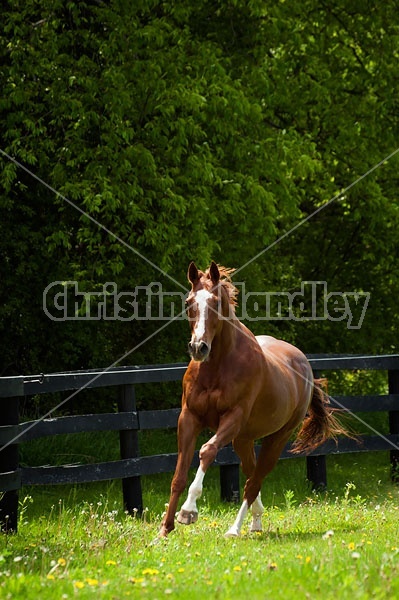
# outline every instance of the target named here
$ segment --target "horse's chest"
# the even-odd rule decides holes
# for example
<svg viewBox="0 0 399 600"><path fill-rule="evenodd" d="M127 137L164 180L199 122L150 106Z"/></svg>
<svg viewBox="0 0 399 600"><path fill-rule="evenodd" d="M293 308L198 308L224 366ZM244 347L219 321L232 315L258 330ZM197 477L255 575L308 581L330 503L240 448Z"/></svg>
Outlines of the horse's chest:
<svg viewBox="0 0 399 600"><path fill-rule="evenodd" d="M219 389L198 389L193 391L187 399L187 404L189 408L200 416L203 417L207 415L211 417L211 415L220 414L225 411L223 400L223 392Z"/></svg>

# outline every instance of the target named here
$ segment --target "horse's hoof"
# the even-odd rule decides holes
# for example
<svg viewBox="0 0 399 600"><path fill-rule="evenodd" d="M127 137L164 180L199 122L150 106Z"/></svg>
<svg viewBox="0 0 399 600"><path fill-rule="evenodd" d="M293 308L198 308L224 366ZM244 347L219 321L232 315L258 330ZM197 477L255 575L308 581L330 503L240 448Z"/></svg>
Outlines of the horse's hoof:
<svg viewBox="0 0 399 600"><path fill-rule="evenodd" d="M167 539L165 536L159 536L159 534L156 538L152 539L152 540L149 545L152 546L158 545L162 540Z"/></svg>
<svg viewBox="0 0 399 600"><path fill-rule="evenodd" d="M198 519L198 512L192 511L188 511L181 509L177 517L177 521L181 524L188 525L195 523Z"/></svg>
<svg viewBox="0 0 399 600"><path fill-rule="evenodd" d="M240 535L237 531L232 528L228 530L224 535L225 538L236 538L240 537Z"/></svg>

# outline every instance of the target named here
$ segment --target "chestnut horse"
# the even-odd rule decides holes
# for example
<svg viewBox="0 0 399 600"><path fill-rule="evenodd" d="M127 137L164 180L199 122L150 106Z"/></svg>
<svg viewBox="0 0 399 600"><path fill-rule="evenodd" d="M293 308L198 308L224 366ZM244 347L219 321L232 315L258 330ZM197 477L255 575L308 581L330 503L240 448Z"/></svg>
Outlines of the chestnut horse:
<svg viewBox="0 0 399 600"><path fill-rule="evenodd" d="M296 453L309 452L329 438L345 432L327 408L328 398L313 378L312 369L304 354L294 346L269 336L255 336L236 318L235 309L237 291L230 279L231 270L223 268L212 262L208 270L202 273L192 261L188 270L188 277L192 287L186 302L191 331L189 346L191 360L183 379L182 409L178 421L178 460L172 483L169 503L158 537L166 537L173 528L179 498L186 486L189 469L194 455L197 437L201 431L208 428L216 433L199 449L200 465L185 501L177 517L179 523L192 524L199 518L196 501L201 495L204 475L214 460L219 449L231 442L241 461L241 466L246 479L242 504L235 522L226 533L227 537L239 536L242 524L250 507L252 514L251 531L261 531L263 508L260 495L262 481L274 467L292 433L302 423L293 448ZM263 438L257 461L254 450L254 441Z"/></svg>

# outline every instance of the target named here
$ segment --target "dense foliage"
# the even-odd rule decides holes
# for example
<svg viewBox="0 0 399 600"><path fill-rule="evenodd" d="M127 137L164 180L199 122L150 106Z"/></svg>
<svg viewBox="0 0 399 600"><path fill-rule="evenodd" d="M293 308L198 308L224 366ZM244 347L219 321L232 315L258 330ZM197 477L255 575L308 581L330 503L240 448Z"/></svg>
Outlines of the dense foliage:
<svg viewBox="0 0 399 600"><path fill-rule="evenodd" d="M1 239L1 375L106 366L142 344L124 359L128 364L184 360L188 326L179 320L156 334L160 321L51 321L43 310L43 291L53 281L78 281L81 290L94 291L113 280L125 292L158 280L166 291L181 292L186 286L185 271L191 258L204 268L212 258L223 264L241 269L236 276L250 291L301 291L301 281L326 281L329 291L372 293L362 328L348 329L346 320L250 322L254 331L268 331L296 343L307 352L383 353L397 351L398 236L398 153L353 185L362 176L397 149L398 127L399 34L396 2L374 4L344 0L332 4L311 0L271 3L258 0L181 1L129 0L66 2L59 0L7 0L2 9L0 128L2 142L0 168ZM276 244L278 239L319 208L319 212ZM345 194L322 207L351 185Z"/></svg>

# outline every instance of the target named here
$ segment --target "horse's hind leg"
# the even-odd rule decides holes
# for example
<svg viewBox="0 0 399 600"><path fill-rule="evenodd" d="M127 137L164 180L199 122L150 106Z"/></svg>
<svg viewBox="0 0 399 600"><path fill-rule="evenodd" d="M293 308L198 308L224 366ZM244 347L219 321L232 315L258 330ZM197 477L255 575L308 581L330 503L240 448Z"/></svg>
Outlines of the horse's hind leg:
<svg viewBox="0 0 399 600"><path fill-rule="evenodd" d="M253 475L256 467L256 458L254 450L254 442L247 440L234 440L233 443L234 449L241 459L241 464L242 470L247 479ZM262 531L262 517L264 509L261 499L260 490L257 496L251 505L252 519L250 530L252 532L257 532ZM245 500L234 524L225 535L228 537L235 537L239 535L242 524L246 516L249 506Z"/></svg>
<svg viewBox="0 0 399 600"><path fill-rule="evenodd" d="M258 495L255 499L251 506L252 516L252 521L250 529L251 532L262 532L262 516L264 512L264 507L261 500L261 495L260 491Z"/></svg>
<svg viewBox="0 0 399 600"><path fill-rule="evenodd" d="M250 507L253 505L253 519L251 531L259 531L256 527L260 524L263 507L260 498L260 491L262 482L266 475L272 471L276 464L291 434L293 429L292 425L287 425L277 432L268 436L263 439L259 455L255 467L247 479L244 490L244 499L236 519L233 525L224 536L229 537L236 537L240 535L242 525ZM254 518L254 511L256 516Z"/></svg>
<svg viewBox="0 0 399 600"><path fill-rule="evenodd" d="M292 428L285 427L277 432L268 436L263 439L261 447L254 472L251 477L247 479L244 490L244 497L248 502L249 506L256 501L259 492L264 479L275 467L282 452L291 435Z"/></svg>

